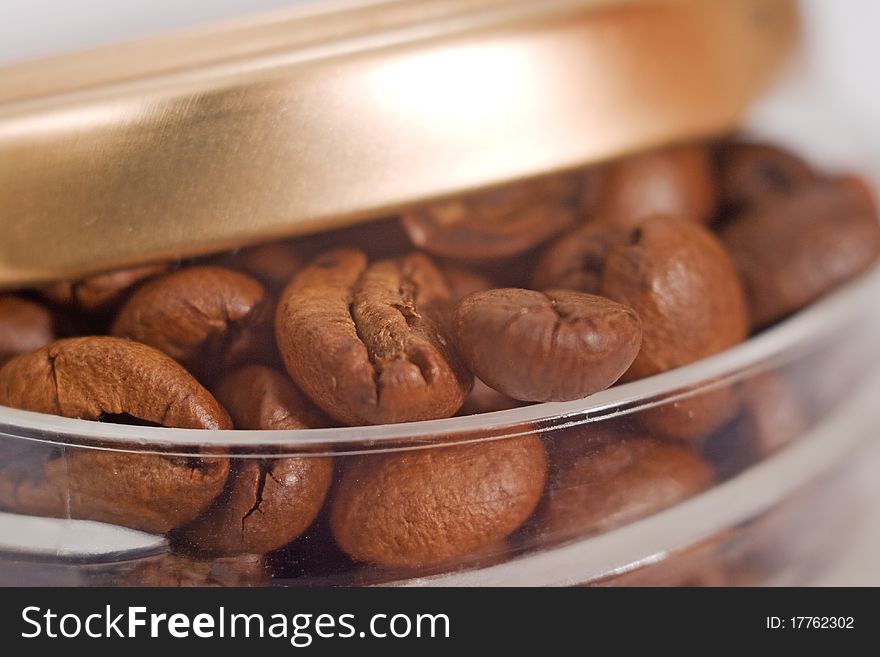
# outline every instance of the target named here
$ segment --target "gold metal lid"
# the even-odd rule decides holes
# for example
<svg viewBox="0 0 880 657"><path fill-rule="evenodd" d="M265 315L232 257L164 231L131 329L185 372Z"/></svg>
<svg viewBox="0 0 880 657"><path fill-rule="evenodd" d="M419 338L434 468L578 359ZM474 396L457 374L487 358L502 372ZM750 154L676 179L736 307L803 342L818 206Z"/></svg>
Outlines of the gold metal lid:
<svg viewBox="0 0 880 657"><path fill-rule="evenodd" d="M747 104L766 84L797 36L792 0L644 0L640 2L601 0L363 0L332 4L241 23L156 38L0 70L0 286L10 287L81 276L112 268L210 252L274 238L325 229L375 216L417 201L592 162L669 141L706 136L732 129Z"/></svg>

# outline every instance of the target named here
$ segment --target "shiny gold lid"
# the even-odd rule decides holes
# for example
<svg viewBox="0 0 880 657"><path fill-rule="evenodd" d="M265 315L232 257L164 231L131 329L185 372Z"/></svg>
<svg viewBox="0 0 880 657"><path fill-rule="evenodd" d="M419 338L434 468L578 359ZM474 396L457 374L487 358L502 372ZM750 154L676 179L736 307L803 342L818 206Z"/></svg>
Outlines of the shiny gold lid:
<svg viewBox="0 0 880 657"><path fill-rule="evenodd" d="M669 141L706 136L733 128L746 105L764 87L796 38L796 18L791 0L541 0L364 0L319 6L269 18L157 38L0 70L0 285L7 287L81 276L112 268L203 253L328 228L374 216L417 201L600 160Z"/></svg>

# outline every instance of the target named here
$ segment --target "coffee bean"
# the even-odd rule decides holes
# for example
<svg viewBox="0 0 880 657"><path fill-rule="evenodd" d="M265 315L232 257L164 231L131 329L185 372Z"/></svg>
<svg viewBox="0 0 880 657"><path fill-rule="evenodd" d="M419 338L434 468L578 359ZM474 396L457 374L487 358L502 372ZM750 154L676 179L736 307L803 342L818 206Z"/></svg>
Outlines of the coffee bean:
<svg viewBox="0 0 880 657"><path fill-rule="evenodd" d="M415 245L435 255L468 260L481 260L513 256L538 246L575 223L581 217L584 176L580 174L567 174L518 183L446 201L434 203L411 210L402 216L402 225Z"/></svg>
<svg viewBox="0 0 880 657"><path fill-rule="evenodd" d="M59 340L39 350L18 356L0 368L0 404L26 410L84 419L99 420L108 415L129 415L144 421L168 427L210 429L227 429L232 427L228 415L212 395L178 364L154 348L128 340L98 336Z"/></svg>
<svg viewBox="0 0 880 657"><path fill-rule="evenodd" d="M357 250L340 250L321 255L297 275L281 296L276 318L276 331L279 349L291 378L317 405L334 418L346 424L375 424L449 417L463 404L473 382L444 332L442 315L451 297L442 275L425 255L415 254L396 260L380 261L368 267L365 255Z"/></svg>
<svg viewBox="0 0 880 657"><path fill-rule="evenodd" d="M843 180L805 188L761 206L734 219L723 229L721 236L741 274L748 296L753 327L760 329L802 308L870 267L880 256L880 227L876 212L864 188L856 182Z"/></svg>
<svg viewBox="0 0 880 657"><path fill-rule="evenodd" d="M290 241L268 243L250 247L241 248L212 257L207 260L208 264L236 270L252 276L273 291L278 291L288 284L293 277L305 264L296 245Z"/></svg>
<svg viewBox="0 0 880 657"><path fill-rule="evenodd" d="M264 554L279 548L297 538L311 525L322 506L330 484L333 466L331 458L323 456L305 456L301 458L240 458L235 463L224 492L209 510L177 534L178 539L197 552L217 555ZM216 394L229 411L237 428L256 430L291 430L326 426L326 419L285 376L266 367L248 366L232 374L219 384Z"/></svg>
<svg viewBox="0 0 880 657"><path fill-rule="evenodd" d="M1 294L0 299L0 364L13 356L41 348L55 339L54 319L50 311L39 303L9 294Z"/></svg>
<svg viewBox="0 0 880 657"><path fill-rule="evenodd" d="M357 560L387 567L422 567L445 562L479 551L512 533L530 516L540 497L545 483L547 463L542 445L536 437L529 436L488 442L349 458L331 502L330 523L335 540L343 550Z"/></svg>
<svg viewBox="0 0 880 657"><path fill-rule="evenodd" d="M738 343L747 336L746 308L741 285L733 264L721 244L706 230L694 224L669 217L657 217L646 222L632 233L630 243L614 248L607 259L603 277L602 293L634 309L642 320L643 342L640 353L625 376L627 380L642 378L692 362Z"/></svg>
<svg viewBox="0 0 880 657"><path fill-rule="evenodd" d="M15 357L0 369L0 405L76 418L98 420L108 416L127 416L168 427L211 429L231 428L229 417L217 401L174 361L149 346L110 337L62 339L34 352ZM35 465L34 458L25 459L23 469L7 463L0 478L0 505L17 512L111 522L151 532L164 532L193 520L222 490L228 475L229 460L195 455L190 458L79 448L43 452Z"/></svg>
<svg viewBox="0 0 880 657"><path fill-rule="evenodd" d="M606 166L601 177L599 199L593 214L595 220L629 228L637 226L646 219L658 214L668 214L697 223L706 223L712 218L717 204L714 174L710 157L706 146L694 144L669 147L620 159Z"/></svg>
<svg viewBox="0 0 880 657"><path fill-rule="evenodd" d="M460 302L455 312L454 324L462 353L474 373L491 387L515 399L527 401L557 401L581 398L610 386L627 370L638 352L641 341L640 319L631 309L602 297L564 290L552 290L544 293L519 289L497 289L471 295Z"/></svg>
<svg viewBox="0 0 880 657"><path fill-rule="evenodd" d="M542 255L532 275L532 287L537 290L556 289L566 289L595 294L600 293L605 262L613 247L627 243L631 230L605 223L594 222L583 225L554 242Z"/></svg>
<svg viewBox="0 0 880 657"><path fill-rule="evenodd" d="M683 447L647 438L631 438L600 446L569 464L550 485L536 520L536 526L550 538L560 540L589 535L615 528L669 507L710 487L713 477L711 468L698 457Z"/></svg>
<svg viewBox="0 0 880 657"><path fill-rule="evenodd" d="M80 280L60 282L44 288L40 291L45 297L57 303L87 312L101 312L111 308L123 300L126 295L139 284L169 270L171 265L167 263L158 263L114 271L85 278Z"/></svg>
<svg viewBox="0 0 880 657"><path fill-rule="evenodd" d="M262 285L250 277L235 271L213 266L194 266L181 269L150 281L133 294L120 310L111 329L111 335L129 338L157 348L192 370L204 375L206 371L218 369L226 370L249 360L258 360L271 350L271 300Z"/></svg>
<svg viewBox="0 0 880 657"><path fill-rule="evenodd" d="M720 172L719 179L720 191L724 204L730 209L737 211L753 207L766 201L793 193L800 189L819 183L821 179L820 175L806 162L792 153L772 145L759 143L732 143L722 147L720 155Z"/></svg>
<svg viewBox="0 0 880 657"><path fill-rule="evenodd" d="M261 430L296 430L331 426L331 422L292 382L286 375L271 368L259 365L247 365L225 377L215 388L216 395L230 414L236 429Z"/></svg>

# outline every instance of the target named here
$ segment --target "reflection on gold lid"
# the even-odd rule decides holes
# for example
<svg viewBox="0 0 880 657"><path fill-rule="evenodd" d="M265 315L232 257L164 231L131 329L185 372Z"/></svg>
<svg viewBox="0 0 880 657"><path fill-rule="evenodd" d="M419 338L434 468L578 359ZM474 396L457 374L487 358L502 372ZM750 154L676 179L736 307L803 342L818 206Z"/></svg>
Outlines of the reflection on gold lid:
<svg viewBox="0 0 880 657"><path fill-rule="evenodd" d="M219 250L276 237L320 230L374 216L417 201L600 160L668 141L706 136L731 129L748 103L766 84L796 38L796 18L791 0L659 0L621 3L598 0L405 0L345 3L134 43L0 70L0 285L7 287L77 276L122 266Z"/></svg>

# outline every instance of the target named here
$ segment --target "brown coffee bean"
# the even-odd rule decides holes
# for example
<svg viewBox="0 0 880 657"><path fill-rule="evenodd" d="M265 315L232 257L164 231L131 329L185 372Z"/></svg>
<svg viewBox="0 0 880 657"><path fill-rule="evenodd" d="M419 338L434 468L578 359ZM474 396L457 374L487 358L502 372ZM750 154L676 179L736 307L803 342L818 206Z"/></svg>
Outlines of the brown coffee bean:
<svg viewBox="0 0 880 657"><path fill-rule="evenodd" d="M351 425L402 422L451 416L463 404L473 381L443 332L443 313L451 298L442 276L428 258L418 253L396 260L381 261L368 267L364 253L354 250L339 250L323 254L297 275L281 296L276 317L276 332L279 348L291 378L320 408L339 421Z"/></svg>
<svg viewBox="0 0 880 657"><path fill-rule="evenodd" d="M628 380L645 377L689 363L722 350L743 340L747 333L745 305L741 286L732 262L721 244L706 230L694 224L669 217L654 217L633 232L629 244L615 247L609 255L604 270L602 292L609 297L632 307L642 319L644 334L642 349L626 376Z"/></svg>
<svg viewBox="0 0 880 657"><path fill-rule="evenodd" d="M0 477L0 505L16 512L42 516L79 518L115 524L153 533L164 533L189 522L205 509L222 491L229 471L229 461L224 458L190 457L167 457L145 454L79 449L57 455L25 474L15 467Z"/></svg>
<svg viewBox="0 0 880 657"><path fill-rule="evenodd" d="M603 222L591 222L578 228L554 242L542 255L534 270L532 278L532 287L537 290L556 289L566 289L595 294L600 292L605 261L613 248L627 242L631 230Z"/></svg>
<svg viewBox="0 0 880 657"><path fill-rule="evenodd" d="M225 490L208 511L178 532L178 540L200 554L221 555L252 554L264 554L284 546L298 537L311 525L322 505L330 484L332 468L331 459L324 457L304 457L256 460L242 459L236 464Z"/></svg>
<svg viewBox="0 0 880 657"><path fill-rule="evenodd" d="M643 336L641 351L623 378L633 380L657 374L704 358L739 343L747 336L748 328L745 301L736 270L722 245L707 230L696 224L669 217L656 217L647 221L632 233L630 243L613 249L607 260L603 275L602 294L634 309L642 320ZM736 412L736 394L723 387L642 412L639 417L651 432L687 440L696 440L719 427Z"/></svg>
<svg viewBox="0 0 880 657"><path fill-rule="evenodd" d="M31 411L98 421L109 415L128 415L147 422L169 427L209 429L228 429L232 426L227 413L214 398L178 364L154 348L138 343L118 338L98 336L59 340L37 351L17 356L0 368L0 404Z"/></svg>
<svg viewBox="0 0 880 657"><path fill-rule="evenodd" d="M482 260L516 255L538 246L575 223L581 217L584 174L565 174L505 186L450 200L429 204L404 213L401 219L404 228L415 245L433 254L457 259Z"/></svg>
<svg viewBox="0 0 880 657"><path fill-rule="evenodd" d="M279 548L297 538L311 525L322 506L330 485L333 467L331 457L306 456L299 458L237 459L224 492L207 512L178 533L178 538L197 552L217 555L264 554ZM217 396L229 411L237 428L259 430L291 430L326 426L325 418L284 375L263 366L248 366L234 373L222 381L217 388Z"/></svg>
<svg viewBox="0 0 880 657"><path fill-rule="evenodd" d="M346 464L330 506L330 525L337 544L356 560L387 567L423 567L446 562L478 551L512 533L529 517L539 500L545 483L547 464L543 448L537 437L529 436L472 444L421 449L399 453L367 455L350 459Z"/></svg>
<svg viewBox="0 0 880 657"><path fill-rule="evenodd" d="M671 506L706 489L713 480L711 468L698 457L683 447L647 438L635 438L598 446L596 450L586 454L564 469L549 488L536 519L537 526L549 539L562 540L610 530Z"/></svg>
<svg viewBox="0 0 880 657"><path fill-rule="evenodd" d="M880 227L875 209L867 200L865 189L844 181L808 187L760 206L736 218L723 229L721 235L742 276L749 299L753 326L758 330L802 308L826 293L869 268L880 257Z"/></svg>
<svg viewBox="0 0 880 657"><path fill-rule="evenodd" d="M262 430L292 430L327 427L332 423L292 382L286 375L263 365L250 365L241 368L224 378L215 388L216 396L228 411L237 429Z"/></svg>
<svg viewBox="0 0 880 657"><path fill-rule="evenodd" d="M241 271L255 278L274 291L282 289L304 265L303 259L295 245L290 242L274 242L256 246L242 248L215 256L207 260L210 264Z"/></svg>
<svg viewBox="0 0 880 657"><path fill-rule="evenodd" d="M755 143L734 143L723 146L720 155L720 170L719 181L722 198L727 207L734 210L749 208L776 197L790 194L801 188L813 185L820 181L820 176L810 165L794 154L769 144Z"/></svg>
<svg viewBox="0 0 880 657"><path fill-rule="evenodd" d="M0 364L13 356L38 349L55 339L54 320L52 314L41 304L10 294L0 294Z"/></svg>
<svg viewBox="0 0 880 657"><path fill-rule="evenodd" d="M192 370L202 373L208 370L232 368L271 350L271 300L262 285L252 278L238 272L216 266L194 266L175 271L148 282L132 295L118 313L111 330L111 335L129 338L157 348Z"/></svg>
<svg viewBox="0 0 880 657"><path fill-rule="evenodd" d="M221 492L228 472L228 461L224 459L182 459L148 455L104 452L55 450L41 460L30 458L17 462L7 462L0 469L0 507L15 513L39 516L85 519L117 524L148 532L163 533L192 520Z"/></svg>
<svg viewBox="0 0 880 657"><path fill-rule="evenodd" d="M81 280L60 282L42 289L40 293L54 302L88 312L101 312L117 304L137 285L169 270L171 266L169 263L158 263L114 271L89 277Z"/></svg>
<svg viewBox="0 0 880 657"><path fill-rule="evenodd" d="M270 583L270 569L262 557L251 555L221 558L200 559L178 554L166 554L139 561L122 582L124 586L137 587L227 587L264 586Z"/></svg>
<svg viewBox="0 0 880 657"><path fill-rule="evenodd" d="M169 427L212 429L231 429L230 419L218 402L179 365L155 349L133 342L109 337L63 339L39 350L15 357L0 369L0 405L70 417L97 420L107 417L125 416ZM198 456L185 458L89 449L70 448L63 452L43 452L35 463L30 457L24 461L26 467L6 467L0 478L0 505L21 513L90 519L118 524L151 532L164 532L193 520L222 490L228 474L228 460Z"/></svg>
<svg viewBox="0 0 880 657"><path fill-rule="evenodd" d="M698 223L707 223L713 215L716 207L715 179L710 156L705 146L696 144L669 147L627 157L607 165L601 179L601 189L594 215L597 220L628 228L636 227L644 220L658 214L667 214Z"/></svg>
<svg viewBox="0 0 880 657"><path fill-rule="evenodd" d="M439 266L450 292L451 300L456 303L465 297L473 293L488 290L497 287L488 276L472 268L457 265L446 264Z"/></svg>
<svg viewBox="0 0 880 657"><path fill-rule="evenodd" d="M527 401L559 401L581 398L610 386L627 370L638 352L641 341L640 319L630 308L601 297L564 290L552 290L544 293L528 290L504 288L470 295L457 305L453 320L461 351L474 373L491 387L515 399Z"/></svg>

